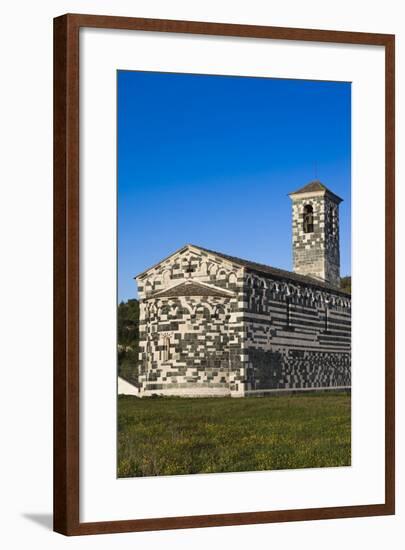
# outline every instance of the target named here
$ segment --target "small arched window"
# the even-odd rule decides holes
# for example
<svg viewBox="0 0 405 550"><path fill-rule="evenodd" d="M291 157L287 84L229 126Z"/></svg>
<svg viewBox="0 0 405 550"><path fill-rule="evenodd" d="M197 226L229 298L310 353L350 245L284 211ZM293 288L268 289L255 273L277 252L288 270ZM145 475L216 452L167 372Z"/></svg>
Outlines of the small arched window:
<svg viewBox="0 0 405 550"><path fill-rule="evenodd" d="M324 332L327 333L329 332L329 314L328 303L326 303L325 306L325 310L324 323L325 321L324 328Z"/></svg>
<svg viewBox="0 0 405 550"><path fill-rule="evenodd" d="M169 336L165 336L163 340L163 361L165 362L169 361L170 357L170 340Z"/></svg>
<svg viewBox="0 0 405 550"><path fill-rule="evenodd" d="M313 216L313 209L312 205L308 204L304 206L303 221L303 227L304 233L311 233L314 231Z"/></svg>
<svg viewBox="0 0 405 550"><path fill-rule="evenodd" d="M286 307L286 328L291 328L291 299L289 295L285 297Z"/></svg>

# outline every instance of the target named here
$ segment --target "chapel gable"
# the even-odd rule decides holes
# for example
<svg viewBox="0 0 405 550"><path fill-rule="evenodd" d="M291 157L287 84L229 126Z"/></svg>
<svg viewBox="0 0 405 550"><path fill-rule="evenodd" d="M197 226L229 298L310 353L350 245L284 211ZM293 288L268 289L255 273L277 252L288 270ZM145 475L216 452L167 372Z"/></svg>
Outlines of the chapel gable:
<svg viewBox="0 0 405 550"><path fill-rule="evenodd" d="M186 246L136 277L140 298L147 298L154 294L169 288L179 285L183 282L192 280L203 284L214 285L220 288L232 290L236 290L241 277L242 269L238 266L224 259L211 254L192 245L186 245Z"/></svg>

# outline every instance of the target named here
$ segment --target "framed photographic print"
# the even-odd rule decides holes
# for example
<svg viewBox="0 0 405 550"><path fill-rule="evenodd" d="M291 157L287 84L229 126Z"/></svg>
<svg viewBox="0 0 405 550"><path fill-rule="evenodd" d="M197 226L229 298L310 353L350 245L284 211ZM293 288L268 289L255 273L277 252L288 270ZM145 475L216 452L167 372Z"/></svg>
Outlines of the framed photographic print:
<svg viewBox="0 0 405 550"><path fill-rule="evenodd" d="M54 530L73 535L394 514L394 35L83 15L63 15L54 22Z"/></svg>

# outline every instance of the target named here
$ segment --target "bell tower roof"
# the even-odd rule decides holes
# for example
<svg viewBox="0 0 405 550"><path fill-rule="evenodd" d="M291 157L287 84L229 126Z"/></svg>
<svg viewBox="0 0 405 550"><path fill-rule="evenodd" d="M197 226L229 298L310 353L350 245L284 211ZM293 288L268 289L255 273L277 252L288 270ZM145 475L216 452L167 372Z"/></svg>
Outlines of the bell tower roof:
<svg viewBox="0 0 405 550"><path fill-rule="evenodd" d="M341 198L327 188L320 180L315 180L310 182L303 187L293 192L289 193L289 197L293 198L297 195L305 195L305 197L296 197L297 198L304 198L307 196L314 196L327 195L339 204L339 203L343 201Z"/></svg>

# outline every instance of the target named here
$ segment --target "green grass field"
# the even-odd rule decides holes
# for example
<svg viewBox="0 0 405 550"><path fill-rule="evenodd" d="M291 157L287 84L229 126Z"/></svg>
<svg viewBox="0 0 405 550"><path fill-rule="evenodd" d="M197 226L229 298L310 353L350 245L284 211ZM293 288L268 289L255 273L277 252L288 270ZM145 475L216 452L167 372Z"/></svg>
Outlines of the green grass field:
<svg viewBox="0 0 405 550"><path fill-rule="evenodd" d="M118 396L118 476L122 477L265 470L303 468L349 466L351 459L351 435L350 395L342 393L313 393L259 398L208 398L198 399L176 398L148 398L140 399L130 396Z"/></svg>

